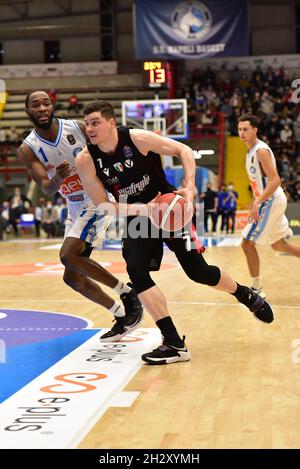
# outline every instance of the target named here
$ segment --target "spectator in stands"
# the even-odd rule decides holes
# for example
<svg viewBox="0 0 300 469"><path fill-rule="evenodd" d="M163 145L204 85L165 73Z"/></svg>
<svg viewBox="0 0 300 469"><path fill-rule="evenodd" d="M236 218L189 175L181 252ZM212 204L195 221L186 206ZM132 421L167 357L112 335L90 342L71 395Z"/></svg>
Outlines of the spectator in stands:
<svg viewBox="0 0 300 469"><path fill-rule="evenodd" d="M9 222L13 229L15 236L19 235L18 225L20 218L21 214L24 213L24 208L23 203L21 198L16 196L12 196L14 197L10 200L10 213L9 211L10 217Z"/></svg>
<svg viewBox="0 0 300 469"><path fill-rule="evenodd" d="M293 91L290 85L292 77L288 77L283 68L274 71L271 66L265 71L259 67L250 75L246 72L235 71L227 74L224 67L213 80L205 78L206 71L197 70L192 74L189 84L190 88L195 90L195 96L191 93L189 99L188 121L192 124L190 130L191 137L198 138L203 134L203 120L209 108L214 113L212 106L224 115L225 121L225 129L229 131L231 135L237 135L237 121L242 114L254 112L259 119L261 131L261 140L271 146L275 154L279 156L284 152L288 157L290 164L289 171L290 175L295 175L297 171L296 155L300 152L300 116L299 107L292 102L292 95ZM208 124L204 124L210 134L212 127ZM291 196L296 193L293 186L290 190ZM288 184L295 184L289 179Z"/></svg>
<svg viewBox="0 0 300 469"><path fill-rule="evenodd" d="M239 88L241 88L243 90L247 91L249 89L250 85L250 83L248 79L246 74L242 74L240 79L239 82Z"/></svg>
<svg viewBox="0 0 300 469"><path fill-rule="evenodd" d="M58 94L56 90L54 89L50 89L52 90L49 90L48 94L50 98L51 102L53 106L54 111L59 110L61 110L63 107L62 103L59 102L58 98Z"/></svg>
<svg viewBox="0 0 300 469"><path fill-rule="evenodd" d="M62 198L58 197L52 209L52 217L55 228L55 235L58 237L63 237L64 233L65 227L61 220L61 213L63 209Z"/></svg>
<svg viewBox="0 0 300 469"><path fill-rule="evenodd" d="M274 105L274 104L269 94L268 90L265 90L262 95L261 100L261 106L264 113L268 116L272 114L273 113Z"/></svg>
<svg viewBox="0 0 300 469"><path fill-rule="evenodd" d="M68 110L70 113L74 112L77 114L79 113L83 106L79 101L78 95L74 94L70 96L68 100L69 103Z"/></svg>
<svg viewBox="0 0 300 469"><path fill-rule="evenodd" d="M58 99L58 95L56 90L55 89L51 89L48 91L48 95L50 98L51 102L53 106L54 108L56 104Z"/></svg>
<svg viewBox="0 0 300 469"><path fill-rule="evenodd" d="M227 195L224 200L225 204L226 216L226 232L228 235L230 228L232 235L235 231L235 224L236 212L237 206L238 194L234 189L233 183L229 183L227 187Z"/></svg>
<svg viewBox="0 0 300 469"><path fill-rule="evenodd" d="M17 146L18 145L20 141L20 137L18 132L16 128L16 127L13 126L9 129L7 137L8 142L12 144L13 145Z"/></svg>
<svg viewBox="0 0 300 469"><path fill-rule="evenodd" d="M211 112L210 109L207 109L201 116L201 126L204 133L212 133L211 125L213 127L214 117Z"/></svg>
<svg viewBox="0 0 300 469"><path fill-rule="evenodd" d="M264 85L265 77L263 72L262 71L260 66L258 65L252 75L252 81L251 79L254 88L259 89L257 90L261 91Z"/></svg>
<svg viewBox="0 0 300 469"><path fill-rule="evenodd" d="M3 239L3 231L7 233L9 232L10 218L11 218L10 211L10 206L9 201L4 201L2 204L1 210L0 213L0 228L1 234L0 239Z"/></svg>
<svg viewBox="0 0 300 469"><path fill-rule="evenodd" d="M42 210L42 226L43 230L47 233L47 238L54 238L55 236L55 225L54 223L52 210L53 208L53 203L50 201L48 201Z"/></svg>
<svg viewBox="0 0 300 469"><path fill-rule="evenodd" d="M20 187L15 187L14 190L14 192L12 196L10 196L9 200L14 207L17 203L18 205L21 198L21 203L23 204L25 212L23 213L27 213L32 205L31 200L23 193L21 193L21 191Z"/></svg>
<svg viewBox="0 0 300 469"><path fill-rule="evenodd" d="M218 194L212 188L212 184L209 182L207 182L206 187L206 192L201 194L200 199L204 204L204 229L207 234L209 231L208 222L209 224L209 218L211 219L212 229L213 234L217 233L216 232L217 213L218 201Z"/></svg>
<svg viewBox="0 0 300 469"><path fill-rule="evenodd" d="M65 228L68 212L67 204L65 199L62 199L62 203L61 218L61 222L64 227Z"/></svg>
<svg viewBox="0 0 300 469"><path fill-rule="evenodd" d="M1 125L0 127L0 146L3 146L6 142L6 135L4 129L2 129Z"/></svg>
<svg viewBox="0 0 300 469"><path fill-rule="evenodd" d="M285 152L288 156L291 162L294 162L297 155L296 148L296 144L293 138L294 137L288 137L287 140L284 145L284 150Z"/></svg>
<svg viewBox="0 0 300 469"><path fill-rule="evenodd" d="M214 85L215 85L216 77L215 73L213 71L210 66L208 66L205 71L203 77L203 83L205 86Z"/></svg>
<svg viewBox="0 0 300 469"><path fill-rule="evenodd" d="M261 105L261 101L260 94L259 92L256 92L254 96L254 100L252 102L252 112L255 114L257 114L257 112Z"/></svg>
<svg viewBox="0 0 300 469"><path fill-rule="evenodd" d="M296 153L299 154L300 150L300 122L297 118L296 120L293 124L293 128L294 132L293 131L296 148Z"/></svg>
<svg viewBox="0 0 300 469"><path fill-rule="evenodd" d="M221 106L220 111L221 112L223 113L225 118L227 118L231 116L232 112L232 107L229 103L229 99L227 98L225 98L224 102Z"/></svg>
<svg viewBox="0 0 300 469"><path fill-rule="evenodd" d="M280 134L280 138L282 142L286 143L288 138L291 137L292 137L292 130L290 129L288 125L285 125L283 129L281 130Z"/></svg>
<svg viewBox="0 0 300 469"><path fill-rule="evenodd" d="M7 137L9 142L14 145L17 146L20 144L20 136L15 126L12 126L9 131Z"/></svg>
<svg viewBox="0 0 300 469"><path fill-rule="evenodd" d="M265 80L272 89L273 91L276 87L276 77L273 68L270 66L269 66L265 75Z"/></svg>
<svg viewBox="0 0 300 469"><path fill-rule="evenodd" d="M296 184L295 189L294 197L293 197L295 202L300 202L300 181Z"/></svg>
<svg viewBox="0 0 300 469"><path fill-rule="evenodd" d="M226 197L227 199L228 194L226 190L226 186L222 185L221 191L218 192L218 200L217 217L217 221L220 216L221 218L221 228L220 228L222 233L226 233L225 232L227 228L227 212L225 202Z"/></svg>
<svg viewBox="0 0 300 469"><path fill-rule="evenodd" d="M229 70L227 70L227 68L225 64L222 64L221 69L221 70L218 75L218 79L219 79L221 83L229 79L230 79L231 75Z"/></svg>
<svg viewBox="0 0 300 469"><path fill-rule="evenodd" d="M40 230L42 222L42 217L43 211L42 207L44 207L46 203L45 199L40 197L39 202L35 207L34 216L35 229L36 233L36 237L40 238Z"/></svg>
<svg viewBox="0 0 300 469"><path fill-rule="evenodd" d="M19 235L18 225L20 218L21 214L27 213L31 206L31 202L23 193L22 195L19 187L15 187L13 195L9 199L11 212L10 210L10 223L13 228L15 236Z"/></svg>

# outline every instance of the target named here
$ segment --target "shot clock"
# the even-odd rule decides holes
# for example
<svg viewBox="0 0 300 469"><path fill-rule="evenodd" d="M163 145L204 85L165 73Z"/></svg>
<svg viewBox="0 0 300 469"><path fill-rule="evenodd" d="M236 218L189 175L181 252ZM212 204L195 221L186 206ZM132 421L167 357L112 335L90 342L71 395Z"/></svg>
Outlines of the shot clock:
<svg viewBox="0 0 300 469"><path fill-rule="evenodd" d="M148 61L144 62L143 69L143 76L145 85L151 88L169 88L172 79L171 72L172 74L170 62L166 61Z"/></svg>

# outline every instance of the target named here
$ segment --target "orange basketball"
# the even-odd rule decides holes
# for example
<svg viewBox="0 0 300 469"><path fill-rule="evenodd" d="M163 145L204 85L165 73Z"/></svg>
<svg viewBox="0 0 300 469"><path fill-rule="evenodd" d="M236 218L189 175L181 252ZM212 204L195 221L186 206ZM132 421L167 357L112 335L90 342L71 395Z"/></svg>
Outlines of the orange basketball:
<svg viewBox="0 0 300 469"><path fill-rule="evenodd" d="M170 232L176 231L181 229L189 222L191 218L188 214L188 204L184 198L178 194L170 193L162 195L156 199L154 207L151 212L151 220L153 224L157 227Z"/></svg>

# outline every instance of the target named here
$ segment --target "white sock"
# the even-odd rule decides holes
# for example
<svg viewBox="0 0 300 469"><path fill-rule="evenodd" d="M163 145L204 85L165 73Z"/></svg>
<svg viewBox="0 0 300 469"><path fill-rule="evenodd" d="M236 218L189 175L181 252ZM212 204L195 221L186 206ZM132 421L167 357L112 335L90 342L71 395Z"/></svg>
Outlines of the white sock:
<svg viewBox="0 0 300 469"><path fill-rule="evenodd" d="M112 313L114 316L119 317L124 317L125 315L125 311L124 307L116 302L114 304L108 311Z"/></svg>
<svg viewBox="0 0 300 469"><path fill-rule="evenodd" d="M252 287L258 290L261 288L261 277L259 276L257 277L252 277Z"/></svg>
<svg viewBox="0 0 300 469"><path fill-rule="evenodd" d="M131 289L132 291L131 287L130 287L123 282L119 281L118 281L117 285L112 289L119 295L120 295L124 293L130 293Z"/></svg>

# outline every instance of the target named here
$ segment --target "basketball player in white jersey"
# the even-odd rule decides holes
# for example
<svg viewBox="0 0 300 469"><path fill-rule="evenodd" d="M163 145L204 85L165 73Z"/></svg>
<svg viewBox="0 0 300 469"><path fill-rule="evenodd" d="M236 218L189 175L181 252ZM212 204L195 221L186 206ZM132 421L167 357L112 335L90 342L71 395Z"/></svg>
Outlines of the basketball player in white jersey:
<svg viewBox="0 0 300 469"><path fill-rule="evenodd" d="M136 327L142 319L143 309L137 295L130 285L121 282L100 265L89 257L94 247L101 245L105 232L111 221L111 217L99 215L91 201L84 190L75 165L75 158L87 143L84 125L72 120L54 118L52 105L49 95L41 90L28 94L25 102L26 112L35 127L18 149L18 157L26 167L29 174L37 183L43 192L48 196L52 196L58 192L66 199L68 210L64 240L60 253L60 260L65 265L64 282L87 298L104 307L114 315L115 323L111 330L101 337L101 341L114 341L118 340ZM100 282L120 295L123 305L116 302L102 290L96 282Z"/></svg>
<svg viewBox="0 0 300 469"><path fill-rule="evenodd" d="M247 259L248 267L252 280L252 289L264 297L266 296L262 289L260 273L260 260L256 247L256 243L264 245L269 244L274 250L286 253L300 257L300 247L287 242L286 239L293 235L292 231L289 227L288 221L284 213L287 206L287 200L284 192L281 186L281 181L276 168L276 164L274 155L270 147L265 143L257 138L258 125L258 121L256 117L250 114L245 114L239 118L238 125L239 137L246 145L248 150L246 158L246 168L253 194L253 199L249 213L249 222L243 230L243 236L242 247Z"/></svg>

